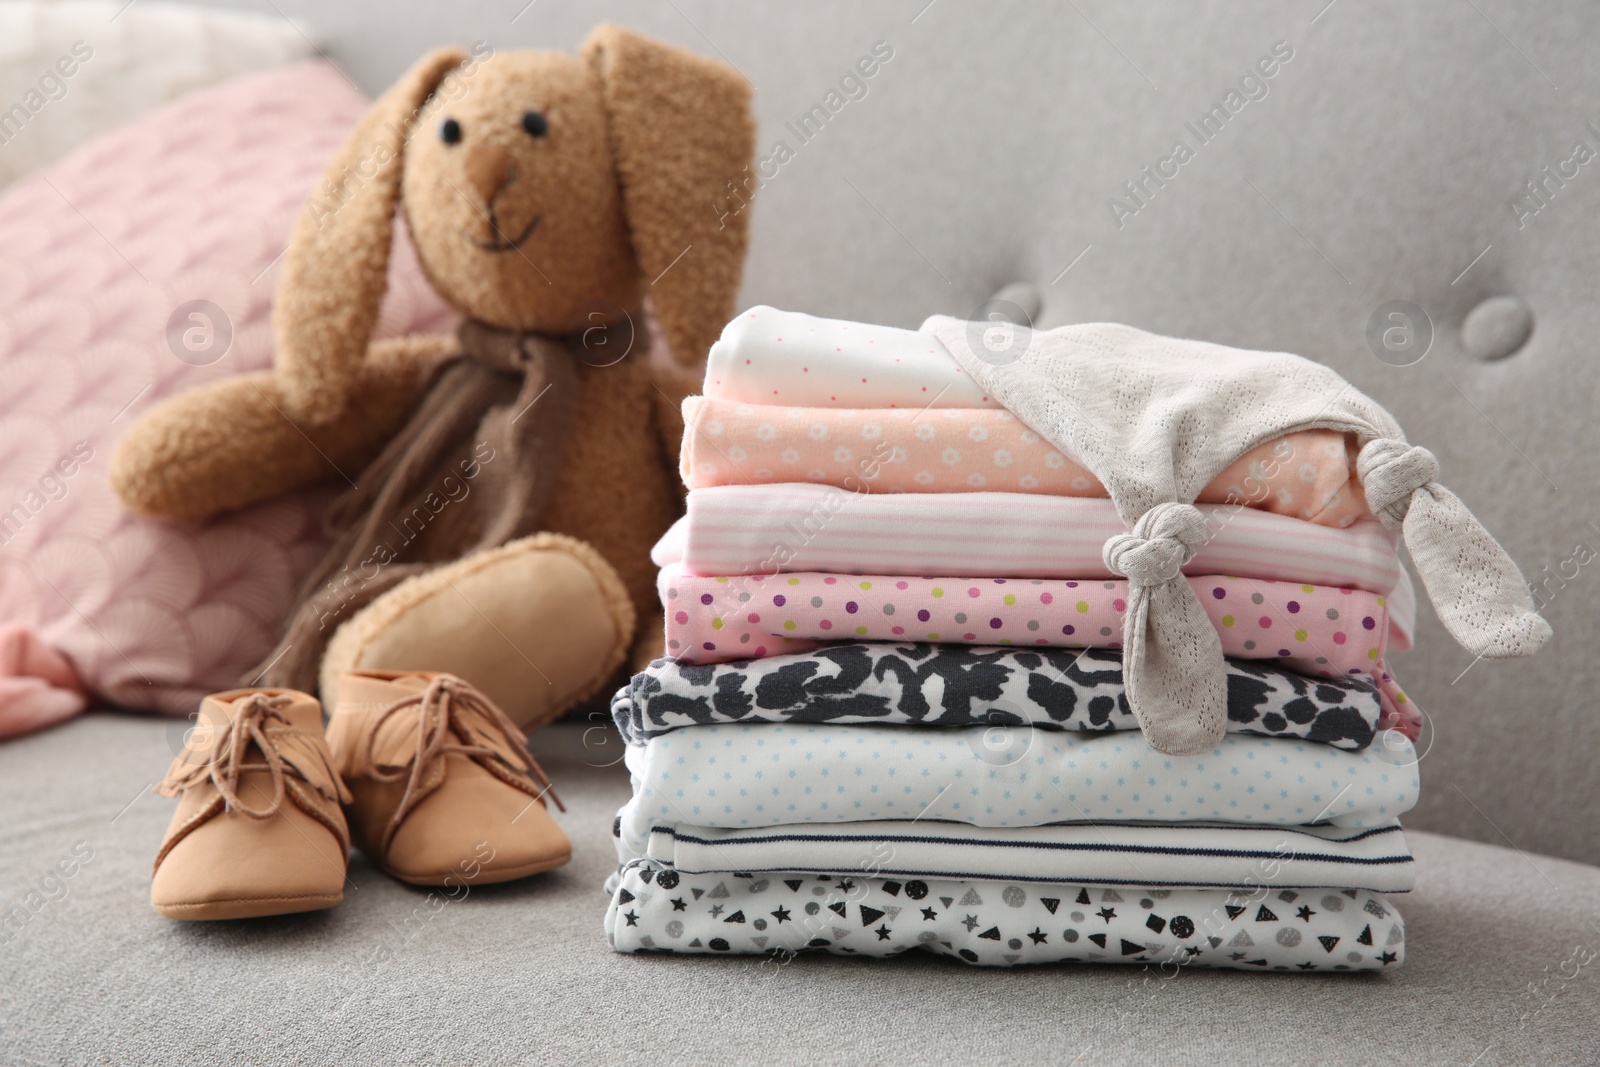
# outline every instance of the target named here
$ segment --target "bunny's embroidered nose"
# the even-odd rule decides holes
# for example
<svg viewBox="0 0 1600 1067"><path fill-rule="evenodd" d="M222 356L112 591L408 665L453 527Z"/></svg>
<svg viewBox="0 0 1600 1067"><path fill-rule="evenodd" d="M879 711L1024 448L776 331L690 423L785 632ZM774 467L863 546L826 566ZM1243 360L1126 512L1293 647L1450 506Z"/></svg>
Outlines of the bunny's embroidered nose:
<svg viewBox="0 0 1600 1067"><path fill-rule="evenodd" d="M509 152L502 146L490 142L472 146L464 163L468 180L487 204L492 204L496 196L509 177L511 164Z"/></svg>

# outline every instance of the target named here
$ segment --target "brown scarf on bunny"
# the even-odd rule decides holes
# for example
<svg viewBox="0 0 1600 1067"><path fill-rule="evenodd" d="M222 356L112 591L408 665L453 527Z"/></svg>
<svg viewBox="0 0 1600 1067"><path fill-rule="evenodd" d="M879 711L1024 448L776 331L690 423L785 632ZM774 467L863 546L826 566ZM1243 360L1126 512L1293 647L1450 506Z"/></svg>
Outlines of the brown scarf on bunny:
<svg viewBox="0 0 1600 1067"><path fill-rule="evenodd" d="M333 543L302 587L290 609L283 639L248 683L316 692L322 654L337 627L397 584L436 565L537 532L576 408L581 338L508 332L468 319L457 331L463 355L445 365L405 426L329 509L324 521Z"/></svg>

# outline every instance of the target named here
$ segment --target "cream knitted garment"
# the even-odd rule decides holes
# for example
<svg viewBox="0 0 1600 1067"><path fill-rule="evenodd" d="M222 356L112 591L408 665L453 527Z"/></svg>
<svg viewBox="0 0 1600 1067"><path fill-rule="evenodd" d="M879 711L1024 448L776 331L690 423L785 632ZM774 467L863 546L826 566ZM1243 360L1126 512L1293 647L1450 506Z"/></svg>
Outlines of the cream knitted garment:
<svg viewBox="0 0 1600 1067"><path fill-rule="evenodd" d="M1220 641L1189 584L1175 579L1211 533L1192 501L1218 473L1253 446L1291 432L1321 427L1354 434L1361 448L1357 468L1370 506L1388 528L1400 532L1443 625L1469 653L1492 658L1532 655L1551 636L1515 563L1455 495L1437 482L1438 463L1426 449L1408 444L1393 416L1330 369L1300 357L1163 337L1115 324L1073 325L1045 332L938 316L923 323L971 377L1035 431L1102 480L1130 532L1107 540L1103 556L1109 569L1129 579L1131 590L1123 643L1124 671L1130 704L1150 745L1167 754L1194 754L1210 749L1225 735L1225 684Z"/></svg>

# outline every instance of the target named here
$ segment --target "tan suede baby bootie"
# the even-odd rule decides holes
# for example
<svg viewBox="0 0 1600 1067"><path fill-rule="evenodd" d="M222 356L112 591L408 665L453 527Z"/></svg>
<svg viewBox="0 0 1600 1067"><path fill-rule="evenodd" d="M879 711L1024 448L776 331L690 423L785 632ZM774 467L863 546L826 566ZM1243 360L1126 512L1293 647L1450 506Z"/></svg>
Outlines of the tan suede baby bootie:
<svg viewBox="0 0 1600 1067"><path fill-rule="evenodd" d="M202 702L197 723L158 791L181 799L155 861L151 897L155 910L170 918L192 920L239 919L329 908L343 900L350 837L340 805L348 796L338 776L324 734L320 703L306 693L277 689L240 689L209 696Z"/></svg>
<svg viewBox="0 0 1600 1067"><path fill-rule="evenodd" d="M454 675L429 672L370 671L345 674L339 684L339 702L326 731L331 751L353 798L347 809L355 842L365 855L392 876L411 884L456 886L503 882L559 867L570 860L571 844L544 807L547 793L560 806L547 777L527 749L522 731L476 688Z"/></svg>

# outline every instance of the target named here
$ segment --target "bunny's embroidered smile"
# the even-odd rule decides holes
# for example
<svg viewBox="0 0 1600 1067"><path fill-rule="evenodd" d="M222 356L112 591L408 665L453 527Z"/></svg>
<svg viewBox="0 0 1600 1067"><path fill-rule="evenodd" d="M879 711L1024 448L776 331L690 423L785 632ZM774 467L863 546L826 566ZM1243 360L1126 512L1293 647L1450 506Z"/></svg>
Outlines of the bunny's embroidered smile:
<svg viewBox="0 0 1600 1067"><path fill-rule="evenodd" d="M464 232L464 236L473 244L486 251L502 252L520 249L522 245L533 233L543 216L535 215L515 238L506 238L503 229L494 215L492 207L488 219L490 228L496 236L496 240L485 240Z"/></svg>

